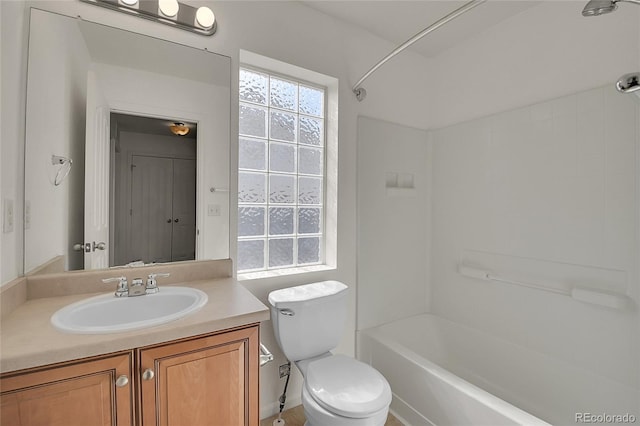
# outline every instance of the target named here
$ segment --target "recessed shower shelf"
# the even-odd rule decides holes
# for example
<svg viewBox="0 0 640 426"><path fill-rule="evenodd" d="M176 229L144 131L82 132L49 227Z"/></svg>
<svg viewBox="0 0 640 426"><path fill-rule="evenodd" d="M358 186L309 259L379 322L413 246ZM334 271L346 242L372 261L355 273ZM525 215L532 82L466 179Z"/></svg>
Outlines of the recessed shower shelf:
<svg viewBox="0 0 640 426"><path fill-rule="evenodd" d="M387 171L385 181L386 192L388 196L412 197L415 196L416 190L414 184L414 175L410 173L404 173L388 172Z"/></svg>

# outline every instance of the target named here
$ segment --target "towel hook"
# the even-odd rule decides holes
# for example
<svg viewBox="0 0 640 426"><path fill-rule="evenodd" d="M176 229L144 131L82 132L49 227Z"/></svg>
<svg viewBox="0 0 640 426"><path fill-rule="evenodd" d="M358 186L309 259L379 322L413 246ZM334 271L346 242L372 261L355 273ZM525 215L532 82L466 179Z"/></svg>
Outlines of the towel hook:
<svg viewBox="0 0 640 426"><path fill-rule="evenodd" d="M72 167L73 159L62 156L52 155L52 160L51 158L52 165L61 165L60 169L58 170L54 179L54 185L58 186L62 183L69 173Z"/></svg>

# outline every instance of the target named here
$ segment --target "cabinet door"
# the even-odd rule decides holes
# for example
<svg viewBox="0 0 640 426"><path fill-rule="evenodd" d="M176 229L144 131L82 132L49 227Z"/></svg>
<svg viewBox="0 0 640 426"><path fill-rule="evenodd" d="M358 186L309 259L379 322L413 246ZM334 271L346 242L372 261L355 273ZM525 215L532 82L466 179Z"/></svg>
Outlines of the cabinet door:
<svg viewBox="0 0 640 426"><path fill-rule="evenodd" d="M131 426L133 421L132 388L131 380L132 360L131 352L114 356L12 375L4 375L0 381L0 424L9 426L76 426L90 426L94 425L115 426ZM127 384L123 378L116 384L119 378L125 376Z"/></svg>
<svg viewBox="0 0 640 426"><path fill-rule="evenodd" d="M226 426L243 425L258 425L258 362L259 329L257 325L242 329L161 346L152 347L140 350L141 398L141 424L145 426L214 425Z"/></svg>

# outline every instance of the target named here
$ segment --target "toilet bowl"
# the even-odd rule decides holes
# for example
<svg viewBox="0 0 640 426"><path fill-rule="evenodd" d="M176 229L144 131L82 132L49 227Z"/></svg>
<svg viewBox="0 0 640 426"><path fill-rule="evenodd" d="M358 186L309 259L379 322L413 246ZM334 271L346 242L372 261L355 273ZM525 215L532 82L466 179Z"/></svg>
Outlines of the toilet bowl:
<svg viewBox="0 0 640 426"><path fill-rule="evenodd" d="M296 364L303 374L304 380L302 394L302 400L305 413L310 425L359 425L383 425L386 420L391 399L391 391L386 379L376 370L364 363L343 355L329 355L310 361L301 361Z"/></svg>
<svg viewBox="0 0 640 426"><path fill-rule="evenodd" d="M347 313L346 296L349 287L336 281L326 281L274 291L269 296L272 321L277 342L289 360L293 361L304 377L301 398L308 426L383 426L386 420L391 400L391 390L387 381L380 373L369 365L344 355L335 355L330 352L340 341Z"/></svg>

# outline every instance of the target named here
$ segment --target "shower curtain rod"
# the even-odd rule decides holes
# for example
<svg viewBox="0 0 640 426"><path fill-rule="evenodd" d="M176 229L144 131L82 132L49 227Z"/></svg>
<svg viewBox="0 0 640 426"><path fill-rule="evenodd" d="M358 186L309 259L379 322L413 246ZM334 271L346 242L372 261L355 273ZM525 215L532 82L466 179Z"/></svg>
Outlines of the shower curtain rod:
<svg viewBox="0 0 640 426"><path fill-rule="evenodd" d="M352 90L359 102L366 98L366 90L360 86L366 79L385 63L398 54L428 34L442 26L461 15L467 12L488 0L472 0L434 23L421 31L395 49L382 59L358 80Z"/></svg>

